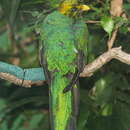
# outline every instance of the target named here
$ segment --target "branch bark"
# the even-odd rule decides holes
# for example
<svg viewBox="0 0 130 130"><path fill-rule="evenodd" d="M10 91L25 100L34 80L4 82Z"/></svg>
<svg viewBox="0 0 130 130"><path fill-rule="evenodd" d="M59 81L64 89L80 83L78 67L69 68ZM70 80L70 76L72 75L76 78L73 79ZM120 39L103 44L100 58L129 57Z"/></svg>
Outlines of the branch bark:
<svg viewBox="0 0 130 130"><path fill-rule="evenodd" d="M123 4L123 0L111 0L110 7L110 13L112 17L117 17L121 16L122 12L123 12L122 9ZM111 49L112 48L117 35L118 29L120 27L116 26L114 31L113 32L111 37L108 41L107 43L108 49Z"/></svg>
<svg viewBox="0 0 130 130"><path fill-rule="evenodd" d="M45 78L43 70L43 68L35 68L23 69L19 67L2 62L0 62L0 78L7 80L13 83L23 87L31 87L33 85L41 86L45 82ZM130 65L130 54L127 53L123 51L121 47L116 47L118 48L113 48L104 53L98 57L92 62L86 65L83 71L80 75L80 77L89 77L91 76L99 69L104 65L113 59L115 59L121 61L123 63Z"/></svg>

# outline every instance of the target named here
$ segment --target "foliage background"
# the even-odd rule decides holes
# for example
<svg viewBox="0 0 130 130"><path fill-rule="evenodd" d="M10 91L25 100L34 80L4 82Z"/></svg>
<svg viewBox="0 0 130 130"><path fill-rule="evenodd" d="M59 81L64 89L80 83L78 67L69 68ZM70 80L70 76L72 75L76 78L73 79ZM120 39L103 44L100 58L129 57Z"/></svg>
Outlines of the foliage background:
<svg viewBox="0 0 130 130"><path fill-rule="evenodd" d="M124 64L117 61L113 60L96 72L92 77L88 78L84 78L80 79L80 113L78 121L78 130L130 130L130 72L130 66ZM38 37L34 31L35 25L33 24L45 17L43 13L53 8L54 3L49 3L49 0L0 0L0 60L9 63L17 65L23 68L39 67L38 54L38 47L39 49ZM31 88L23 88L10 83L6 81L0 80L0 130L40 130L42 129L49 130L48 123L48 86L40 87L34 86ZM106 44L109 36L104 30L103 25L99 23L97 24L88 24L89 34L88 57L88 63L94 60L98 56L108 49ZM103 22L103 18L106 17L110 18L110 0L98 0L94 1L88 0L84 0L85 3L91 6L92 10L88 12L83 14L84 20L89 21L87 20L99 21ZM114 19L113 18L114 24L122 23L119 29L118 36L113 46L122 46L124 51L129 53L130 47L130 33L128 29L130 23L128 19L125 23L121 17L118 17ZM123 6L123 10L130 19L130 0L124 0Z"/></svg>

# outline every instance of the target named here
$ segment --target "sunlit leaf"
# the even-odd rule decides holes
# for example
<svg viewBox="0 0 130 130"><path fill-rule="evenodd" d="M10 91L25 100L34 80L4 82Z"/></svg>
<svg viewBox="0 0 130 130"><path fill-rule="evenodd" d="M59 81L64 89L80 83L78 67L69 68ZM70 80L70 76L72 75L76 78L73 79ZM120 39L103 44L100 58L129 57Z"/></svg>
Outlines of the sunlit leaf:
<svg viewBox="0 0 130 130"><path fill-rule="evenodd" d="M113 30L114 26L114 22L112 18L110 17L104 16L101 20L101 25L103 28L109 35L110 36Z"/></svg>

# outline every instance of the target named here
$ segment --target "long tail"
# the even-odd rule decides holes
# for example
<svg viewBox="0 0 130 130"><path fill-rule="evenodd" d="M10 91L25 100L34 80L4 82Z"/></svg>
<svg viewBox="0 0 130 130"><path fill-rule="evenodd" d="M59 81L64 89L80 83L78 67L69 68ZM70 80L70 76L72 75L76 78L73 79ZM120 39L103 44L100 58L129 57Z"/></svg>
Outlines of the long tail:
<svg viewBox="0 0 130 130"><path fill-rule="evenodd" d="M73 103L72 101L73 105L73 108L71 109L73 109L69 123L67 127L67 130L76 130L77 126L77 119L79 111L78 106L79 108L79 93L77 85L74 85L72 88L72 99Z"/></svg>
<svg viewBox="0 0 130 130"><path fill-rule="evenodd" d="M56 130L67 130L68 128L68 126L72 116L71 117L72 111L72 96L71 91L67 92L68 93L63 93L64 88L65 88L69 81L68 80L66 77L64 77L58 73L55 73L51 86L50 91L50 102L52 121L53 128L51 129Z"/></svg>

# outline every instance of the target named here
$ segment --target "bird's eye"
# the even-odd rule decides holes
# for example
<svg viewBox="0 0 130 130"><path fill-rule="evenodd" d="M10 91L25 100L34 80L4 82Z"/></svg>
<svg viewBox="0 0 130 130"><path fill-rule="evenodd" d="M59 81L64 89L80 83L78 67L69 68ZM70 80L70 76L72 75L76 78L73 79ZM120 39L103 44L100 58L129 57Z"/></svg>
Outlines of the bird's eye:
<svg viewBox="0 0 130 130"><path fill-rule="evenodd" d="M77 11L77 9L78 8L74 7L70 10L73 12Z"/></svg>

